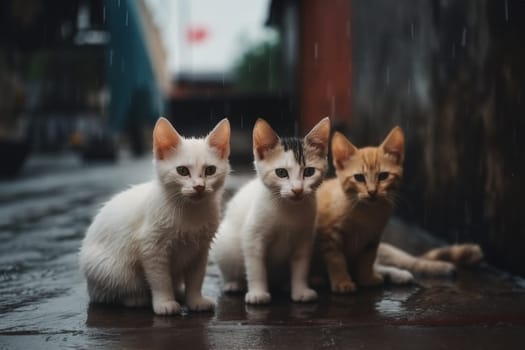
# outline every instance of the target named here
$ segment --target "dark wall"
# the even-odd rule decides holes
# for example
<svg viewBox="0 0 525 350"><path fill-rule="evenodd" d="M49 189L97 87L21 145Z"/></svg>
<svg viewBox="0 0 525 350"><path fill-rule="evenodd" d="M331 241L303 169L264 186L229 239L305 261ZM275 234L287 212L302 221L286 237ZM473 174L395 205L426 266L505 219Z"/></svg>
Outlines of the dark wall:
<svg viewBox="0 0 525 350"><path fill-rule="evenodd" d="M353 4L354 60L355 65L354 88L354 117L350 126L350 136L358 144L376 143L397 123L404 129L408 140L403 198L398 207L399 214L416 222L452 242L473 241L481 243L490 262L525 275L525 255L522 251L525 244L524 186L525 141L520 134L525 128L525 103L523 94L525 85L525 2L520 0L411 1L395 2L387 0L355 0Z"/></svg>
<svg viewBox="0 0 525 350"><path fill-rule="evenodd" d="M232 128L245 130L250 134L257 118L263 118L284 135L294 135L297 129L295 121L296 108L291 99L288 95L277 96L272 94L264 94L234 94L205 96L197 95L180 99L171 99L169 105L169 118L189 134L197 134L209 132L208 126L203 124L219 122L223 118L229 118Z"/></svg>
<svg viewBox="0 0 525 350"><path fill-rule="evenodd" d="M201 94L181 99L170 99L168 117L174 124L179 132L183 135L204 135L221 119L227 117L231 123L232 131L230 160L235 167L240 166L251 165L253 157L252 152L252 130L257 118L263 118L269 122L275 130L279 131L280 135L296 135L298 131L296 119L296 105L291 97L285 94L280 95L260 93L256 94L229 94L205 96Z"/></svg>

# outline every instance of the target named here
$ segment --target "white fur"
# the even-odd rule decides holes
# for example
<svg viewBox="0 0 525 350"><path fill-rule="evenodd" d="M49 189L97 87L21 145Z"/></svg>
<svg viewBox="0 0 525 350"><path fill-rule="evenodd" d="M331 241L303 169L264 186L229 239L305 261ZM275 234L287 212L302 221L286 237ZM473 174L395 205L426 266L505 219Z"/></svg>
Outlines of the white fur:
<svg viewBox="0 0 525 350"><path fill-rule="evenodd" d="M386 266L377 264L375 266L375 270L386 279L390 281L393 284L397 284L399 285L412 283L414 281L414 277L410 271L405 270L390 266Z"/></svg>
<svg viewBox="0 0 525 350"><path fill-rule="evenodd" d="M307 281L316 219L315 191L321 180L326 166L326 160L322 158L307 162L306 166L316 167L315 175L303 179L303 167L296 162L291 151L284 152L280 150L267 160L256 160L255 165L259 176L241 188L228 204L224 218L219 228L212 250L212 256L218 264L224 281L224 291L231 292L244 290L247 283L246 303L259 304L270 302L271 298L269 291L269 280L279 282L290 276L291 297L293 301L305 302L315 300L318 294L308 287ZM289 178L279 178L275 173L275 168L284 168L288 170ZM291 188L303 187L303 195L298 198L293 195Z"/></svg>
<svg viewBox="0 0 525 350"><path fill-rule="evenodd" d="M221 159L205 139L182 139L176 148L165 160L156 160L157 179L131 188L113 197L97 214L87 232L80 251L80 266L87 280L88 290L92 302L119 303L129 306L149 305L151 297L155 314L174 314L179 312L181 306L175 299L175 292L181 285L185 284L185 302L191 310L206 310L214 308L214 302L200 295L206 266L209 246L219 222L219 208L224 182L230 168L227 159ZM197 185L205 185L204 196L197 200L193 189ZM176 170L177 165L190 168L191 176L180 176ZM215 164L217 171L213 176L204 176L204 167Z"/></svg>

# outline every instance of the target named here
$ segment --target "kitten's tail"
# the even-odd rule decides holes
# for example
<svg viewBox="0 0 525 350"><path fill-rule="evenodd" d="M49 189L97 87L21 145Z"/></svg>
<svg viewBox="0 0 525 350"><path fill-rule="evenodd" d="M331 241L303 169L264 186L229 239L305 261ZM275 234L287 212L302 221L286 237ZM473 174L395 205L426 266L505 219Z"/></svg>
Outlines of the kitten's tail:
<svg viewBox="0 0 525 350"><path fill-rule="evenodd" d="M476 244L457 244L443 247L430 250L421 256L421 258L431 260L438 260L450 262L458 266L469 267L478 266L483 258L483 253L480 246Z"/></svg>
<svg viewBox="0 0 525 350"><path fill-rule="evenodd" d="M387 243L380 243L378 251L378 263L383 265L392 266L399 268L408 270L416 274L431 276L449 276L455 273L455 265L462 266L476 266L481 260L483 255L479 246L473 244L453 245L431 250L420 257L413 256Z"/></svg>
<svg viewBox="0 0 525 350"><path fill-rule="evenodd" d="M381 243L379 246L377 260L379 264L383 265L392 266L403 269L408 270L413 273L420 275L435 276L449 276L455 273L455 266L449 262L429 260L413 256L387 243Z"/></svg>

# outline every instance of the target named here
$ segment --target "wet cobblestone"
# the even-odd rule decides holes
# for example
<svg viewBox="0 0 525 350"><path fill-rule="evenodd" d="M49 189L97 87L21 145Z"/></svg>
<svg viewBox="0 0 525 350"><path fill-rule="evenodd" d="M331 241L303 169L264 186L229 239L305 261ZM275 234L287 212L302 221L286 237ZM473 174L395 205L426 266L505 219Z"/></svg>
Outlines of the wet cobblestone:
<svg viewBox="0 0 525 350"><path fill-rule="evenodd" d="M156 317L150 309L127 309L115 306L89 305L84 283L78 269L77 252L85 230L97 208L113 194L132 184L147 180L151 175L151 163L149 159L123 161L116 165L97 165L87 166L77 163L39 174L30 172L16 181L0 182L0 349L112 348L143 349L175 348L188 349L344 349L353 348L376 349L468 349L519 348L525 326L525 284L523 280L485 265L477 270L460 270L455 279L418 279L414 285L361 290L350 296L333 295L322 289L319 303L297 304L290 302L286 295L276 295L270 306L245 306L242 295L221 295L218 271L214 264L209 264L203 292L217 299L218 307L215 313L205 314L191 313L175 317ZM420 251L436 244L435 240L421 231L398 220L392 220L386 238L412 251ZM233 173L227 185L229 194L251 176L247 172Z"/></svg>

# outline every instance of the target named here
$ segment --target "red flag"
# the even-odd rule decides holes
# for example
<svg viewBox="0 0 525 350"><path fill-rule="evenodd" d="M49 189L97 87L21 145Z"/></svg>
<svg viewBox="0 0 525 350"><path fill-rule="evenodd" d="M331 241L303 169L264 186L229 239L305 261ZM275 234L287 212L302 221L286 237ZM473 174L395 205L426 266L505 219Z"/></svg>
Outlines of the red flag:
<svg viewBox="0 0 525 350"><path fill-rule="evenodd" d="M207 39L209 35L209 32L207 28L203 26L189 26L186 31L186 37L187 41L191 44L196 44L201 43Z"/></svg>

